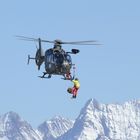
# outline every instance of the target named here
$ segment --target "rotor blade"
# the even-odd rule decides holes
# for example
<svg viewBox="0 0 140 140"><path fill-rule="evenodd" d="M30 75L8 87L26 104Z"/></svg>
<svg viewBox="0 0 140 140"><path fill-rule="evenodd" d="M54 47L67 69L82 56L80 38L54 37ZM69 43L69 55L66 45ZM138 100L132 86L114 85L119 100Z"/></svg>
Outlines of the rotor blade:
<svg viewBox="0 0 140 140"><path fill-rule="evenodd" d="M80 41L68 42L62 42L62 44L83 44L81 43L85 44L83 43L89 43L98 42L95 40L89 40L85 41Z"/></svg>
<svg viewBox="0 0 140 140"><path fill-rule="evenodd" d="M39 40L35 38L33 38L22 36L15 36L20 40L29 41L33 41L38 42Z"/></svg>
<svg viewBox="0 0 140 140"><path fill-rule="evenodd" d="M25 39L21 38L18 40L30 41L34 42L32 41L37 42L38 42L38 39Z"/></svg>
<svg viewBox="0 0 140 140"><path fill-rule="evenodd" d="M99 44L97 43L97 44L93 42L97 42L99 41L94 40L80 41L68 42L64 42L62 41L56 40L52 41L41 39L41 42L53 43L57 43L57 41L58 41L59 44L64 44L77 45L101 45L103 44ZM38 42L39 40L39 38L34 38L22 36L17 35L15 36L21 40L30 41L34 41Z"/></svg>
<svg viewBox="0 0 140 140"><path fill-rule="evenodd" d="M94 43L90 44L86 43L76 43L78 44L69 43L69 45L104 45L102 44L98 44Z"/></svg>
<svg viewBox="0 0 140 140"><path fill-rule="evenodd" d="M15 36L21 40L30 41L38 41L38 39L36 38L27 37L23 36ZM41 42L56 43L55 42L55 41L42 40L41 38Z"/></svg>
<svg viewBox="0 0 140 140"><path fill-rule="evenodd" d="M34 40L38 40L35 38L28 37L16 35L17 38L21 39Z"/></svg>
<svg viewBox="0 0 140 140"><path fill-rule="evenodd" d="M50 41L41 39L41 42L53 43L55 43L55 41Z"/></svg>
<svg viewBox="0 0 140 140"><path fill-rule="evenodd" d="M61 41L63 42L59 41L60 44L65 44L78 45L98 45L92 42L98 42L95 40L90 40L88 41L81 41L69 42L65 42ZM44 40L41 39L41 42L56 43L58 41L56 40L52 41Z"/></svg>

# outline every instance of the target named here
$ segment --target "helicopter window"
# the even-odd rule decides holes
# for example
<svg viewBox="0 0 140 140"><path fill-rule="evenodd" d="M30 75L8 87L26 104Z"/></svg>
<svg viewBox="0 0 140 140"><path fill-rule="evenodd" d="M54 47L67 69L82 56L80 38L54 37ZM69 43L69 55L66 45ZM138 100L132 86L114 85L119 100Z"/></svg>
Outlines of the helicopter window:
<svg viewBox="0 0 140 140"><path fill-rule="evenodd" d="M66 60L70 63L71 63L71 56L67 54L66 56Z"/></svg>
<svg viewBox="0 0 140 140"><path fill-rule="evenodd" d="M53 55L49 54L51 55L46 56L48 57L48 60L51 64L53 61Z"/></svg>
<svg viewBox="0 0 140 140"><path fill-rule="evenodd" d="M49 63L53 63L54 62L53 59L53 51L50 49L46 51L45 54L45 58L48 64Z"/></svg>
<svg viewBox="0 0 140 140"><path fill-rule="evenodd" d="M62 54L60 53L55 53L54 57L54 61L59 65L61 65L63 62L64 58Z"/></svg>

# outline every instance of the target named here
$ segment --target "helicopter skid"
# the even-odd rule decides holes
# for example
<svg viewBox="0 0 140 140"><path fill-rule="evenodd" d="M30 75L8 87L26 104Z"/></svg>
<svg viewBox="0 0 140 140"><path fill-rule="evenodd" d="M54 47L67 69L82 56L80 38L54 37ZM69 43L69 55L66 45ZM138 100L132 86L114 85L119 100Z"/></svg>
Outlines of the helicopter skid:
<svg viewBox="0 0 140 140"><path fill-rule="evenodd" d="M69 77L67 77L64 75L63 74L64 77L60 79L67 80L73 80L74 79L74 75L72 78L71 74Z"/></svg>
<svg viewBox="0 0 140 140"><path fill-rule="evenodd" d="M71 80L73 79L67 78L62 78L60 79L67 80Z"/></svg>
<svg viewBox="0 0 140 140"><path fill-rule="evenodd" d="M44 78L49 78L47 79L51 78L51 74L50 73L47 77L44 75L48 74L44 72L45 73L41 76L39 76L37 77Z"/></svg>

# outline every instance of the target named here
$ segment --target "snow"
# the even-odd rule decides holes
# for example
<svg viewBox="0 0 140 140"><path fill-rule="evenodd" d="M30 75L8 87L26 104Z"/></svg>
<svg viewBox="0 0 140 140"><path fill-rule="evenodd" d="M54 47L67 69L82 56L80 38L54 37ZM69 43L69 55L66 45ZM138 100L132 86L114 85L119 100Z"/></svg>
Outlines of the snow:
<svg viewBox="0 0 140 140"><path fill-rule="evenodd" d="M46 121L43 123L38 127L38 130L39 136L40 134L43 140L50 139L55 139L60 136L67 132L69 129L73 127L73 123L74 123L72 120L66 119L60 116L57 116L48 121Z"/></svg>
<svg viewBox="0 0 140 140"><path fill-rule="evenodd" d="M0 140L140 140L140 100L134 100L126 102L123 104L102 104L97 101L94 99L90 99L81 110L79 115L76 119L75 121L74 121L58 116L55 117L50 120L44 122L40 125L36 131L32 128L30 124L29 124L21 118L20 119L19 115L14 112L9 112L2 116L0 116Z"/></svg>
<svg viewBox="0 0 140 140"><path fill-rule="evenodd" d="M123 103L122 105L118 104L102 104L98 103L95 99L90 99L86 104L84 108L81 111L79 115L74 124L73 128L59 138L57 139L60 140L66 140L64 139L71 140L140 140L140 101L136 100L131 101Z"/></svg>
<svg viewBox="0 0 140 140"><path fill-rule="evenodd" d="M19 117L19 115L14 112L9 112L4 115L0 117L0 140L41 140L40 137L39 137L28 123Z"/></svg>
<svg viewBox="0 0 140 140"><path fill-rule="evenodd" d="M2 137L1 139L0 137L0 140L10 140L6 137Z"/></svg>

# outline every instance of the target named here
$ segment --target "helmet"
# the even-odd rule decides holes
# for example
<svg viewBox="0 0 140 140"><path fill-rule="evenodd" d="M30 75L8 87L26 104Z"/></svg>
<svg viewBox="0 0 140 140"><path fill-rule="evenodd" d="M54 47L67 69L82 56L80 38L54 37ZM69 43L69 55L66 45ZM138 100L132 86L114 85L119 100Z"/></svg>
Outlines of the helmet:
<svg viewBox="0 0 140 140"><path fill-rule="evenodd" d="M76 78L74 79L78 81L80 79Z"/></svg>

